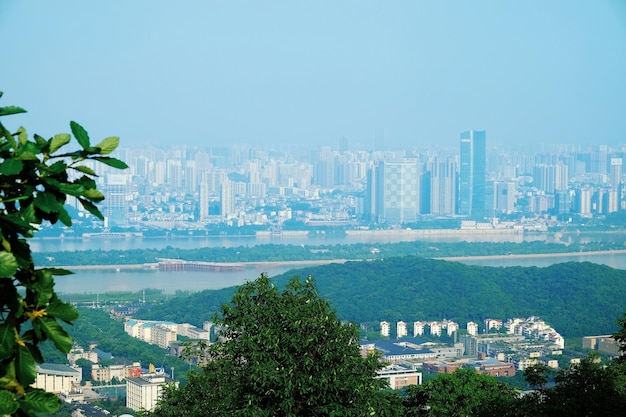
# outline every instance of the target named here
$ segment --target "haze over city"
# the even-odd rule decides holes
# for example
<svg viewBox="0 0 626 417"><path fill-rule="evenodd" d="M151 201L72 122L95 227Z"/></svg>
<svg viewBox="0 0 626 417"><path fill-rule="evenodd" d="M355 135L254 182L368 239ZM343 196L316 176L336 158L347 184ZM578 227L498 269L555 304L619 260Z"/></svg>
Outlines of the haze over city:
<svg viewBox="0 0 626 417"><path fill-rule="evenodd" d="M4 1L0 5L0 33L4 64L0 69L0 89L5 92L3 103L24 106L30 113L14 117L11 123L22 124L31 132L48 136L68 130L69 120L81 122L94 137L121 136L122 146L185 144L192 146L218 146L235 143L260 145L304 143L314 145L336 144L342 136L355 145L371 149L376 128L383 128L386 147L458 146L460 132L470 129L488 130L490 145L559 143L624 144L626 125L626 6L622 1L438 2L407 1L387 2L185 1L82 2Z"/></svg>

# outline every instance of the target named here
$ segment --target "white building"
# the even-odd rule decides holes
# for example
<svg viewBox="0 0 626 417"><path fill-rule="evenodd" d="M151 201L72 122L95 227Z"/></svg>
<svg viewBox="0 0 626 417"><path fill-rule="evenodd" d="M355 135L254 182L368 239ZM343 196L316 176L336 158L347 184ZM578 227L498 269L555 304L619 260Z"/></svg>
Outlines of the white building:
<svg viewBox="0 0 626 417"><path fill-rule="evenodd" d="M467 323L466 328L469 335L476 336L478 333L478 324L474 322L471 321Z"/></svg>
<svg viewBox="0 0 626 417"><path fill-rule="evenodd" d="M169 326L162 324L159 324L152 326L150 341L150 343L158 346L165 349L169 346L170 342L174 342L177 338L177 334L175 330L172 330L171 326Z"/></svg>
<svg viewBox="0 0 626 417"><path fill-rule="evenodd" d="M415 337L419 336L423 336L426 323L425 322L417 321L415 322L414 323L414 327L413 334Z"/></svg>
<svg viewBox="0 0 626 417"><path fill-rule="evenodd" d="M389 337L390 333L390 323L386 321L382 321L380 324L381 328L381 335L385 337Z"/></svg>
<svg viewBox="0 0 626 417"><path fill-rule="evenodd" d="M502 327L503 323L502 320L488 318L484 320L485 329L486 333L493 329L498 330Z"/></svg>
<svg viewBox="0 0 626 417"><path fill-rule="evenodd" d="M66 365L58 364L45 363L36 365L36 380L32 387L58 394L64 392L70 392L74 386L79 386L82 380L82 373L80 369L72 368Z"/></svg>
<svg viewBox="0 0 626 417"><path fill-rule="evenodd" d="M161 398L164 387L172 383L177 387L179 383L174 381L165 374L157 373L148 373L136 378L128 378L126 381L126 406L135 411L145 410L152 411L155 406L157 401Z"/></svg>
<svg viewBox="0 0 626 417"><path fill-rule="evenodd" d="M451 321L444 321L444 325L446 329L447 335L448 336L452 336L459 328L459 327L458 323Z"/></svg>
<svg viewBox="0 0 626 417"><path fill-rule="evenodd" d="M415 367L408 367L397 364L393 364L386 366L382 369L376 371L376 379L385 379L389 384L389 388L394 389L401 389L409 385L422 385L422 373L417 371Z"/></svg>
<svg viewBox="0 0 626 417"><path fill-rule="evenodd" d="M402 321L398 321L400 322L397 322L397 338L400 338L408 336L408 331L406 322Z"/></svg>
<svg viewBox="0 0 626 417"><path fill-rule="evenodd" d="M85 359L90 361L94 363L98 363L98 358L97 353L92 350L86 351L81 347L75 346L67 355L68 361L71 365L75 364L77 360L81 359Z"/></svg>
<svg viewBox="0 0 626 417"><path fill-rule="evenodd" d="M124 324L124 331L131 336L152 344L156 344L164 348L168 346L169 341L176 339L178 324L172 322L160 321L134 320L127 320ZM153 336L153 331L156 326L157 328L155 333Z"/></svg>
<svg viewBox="0 0 626 417"><path fill-rule="evenodd" d="M442 326L440 322L434 321L432 323L431 321L429 325L430 329L430 335L433 336L441 336L442 328Z"/></svg>

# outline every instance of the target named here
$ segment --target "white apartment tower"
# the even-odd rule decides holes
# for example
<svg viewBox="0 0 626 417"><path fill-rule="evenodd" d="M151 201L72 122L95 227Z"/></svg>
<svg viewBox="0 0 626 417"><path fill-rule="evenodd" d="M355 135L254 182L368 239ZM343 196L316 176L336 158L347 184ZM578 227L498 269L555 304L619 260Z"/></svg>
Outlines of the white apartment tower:
<svg viewBox="0 0 626 417"><path fill-rule="evenodd" d="M418 336L423 336L426 323L425 322L417 321L415 323L414 321L414 326L413 335L417 337Z"/></svg>
<svg viewBox="0 0 626 417"><path fill-rule="evenodd" d="M399 321L398 323L397 321L397 339L408 336L408 334L407 323L403 321Z"/></svg>
<svg viewBox="0 0 626 417"><path fill-rule="evenodd" d="M466 328L467 331L469 335L476 336L478 333L478 324L474 322L471 321L467 323Z"/></svg>
<svg viewBox="0 0 626 417"><path fill-rule="evenodd" d="M380 324L381 330L381 335L385 337L389 337L390 333L390 323L386 321L382 321Z"/></svg>

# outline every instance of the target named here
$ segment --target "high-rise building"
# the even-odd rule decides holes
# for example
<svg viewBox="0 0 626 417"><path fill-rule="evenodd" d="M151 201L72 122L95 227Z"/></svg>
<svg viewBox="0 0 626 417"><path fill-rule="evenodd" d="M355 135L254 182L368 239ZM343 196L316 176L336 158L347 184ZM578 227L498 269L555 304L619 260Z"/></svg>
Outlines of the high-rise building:
<svg viewBox="0 0 626 417"><path fill-rule="evenodd" d="M456 161L452 158L441 159L437 158L432 162L430 190L430 214L437 215L452 215L455 213L456 191L457 165Z"/></svg>
<svg viewBox="0 0 626 417"><path fill-rule="evenodd" d="M130 177L125 174L107 174L105 178L105 184L103 188L103 192L105 196L102 213L105 217L105 227L118 226L127 226L127 215L128 207L127 196L129 192Z"/></svg>
<svg viewBox="0 0 626 417"><path fill-rule="evenodd" d="M458 214L477 218L484 217L487 208L485 199L486 181L486 131L477 131L472 130L461 133L460 146L460 165L459 188Z"/></svg>
<svg viewBox="0 0 626 417"><path fill-rule="evenodd" d="M610 169L610 184L612 189L617 189L621 186L623 171L623 158L619 157L612 157L610 163L611 168Z"/></svg>
<svg viewBox="0 0 626 417"><path fill-rule="evenodd" d="M420 203L420 172L418 160L414 158L407 158L396 161L384 161L372 169L368 181L368 197L366 209L366 215L371 219L382 223L397 224L416 221L419 213Z"/></svg>
<svg viewBox="0 0 626 417"><path fill-rule="evenodd" d="M223 217L227 217L235 213L235 195L234 184L231 180L227 180L222 183L220 191L221 214Z"/></svg>

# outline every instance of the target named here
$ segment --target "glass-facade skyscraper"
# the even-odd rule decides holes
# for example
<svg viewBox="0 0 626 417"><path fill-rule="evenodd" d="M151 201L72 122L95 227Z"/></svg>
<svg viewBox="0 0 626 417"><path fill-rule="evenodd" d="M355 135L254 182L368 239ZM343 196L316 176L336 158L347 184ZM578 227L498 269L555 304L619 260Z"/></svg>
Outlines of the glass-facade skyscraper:
<svg viewBox="0 0 626 417"><path fill-rule="evenodd" d="M365 203L365 216L371 221L392 224L398 224L415 222L420 212L420 168L417 158L406 158L401 160L391 161L383 161L371 169L368 178L368 188Z"/></svg>
<svg viewBox="0 0 626 417"><path fill-rule="evenodd" d="M478 131L470 130L461 133L460 142L460 154L458 214L475 218L482 218L487 214L486 197L486 131Z"/></svg>

